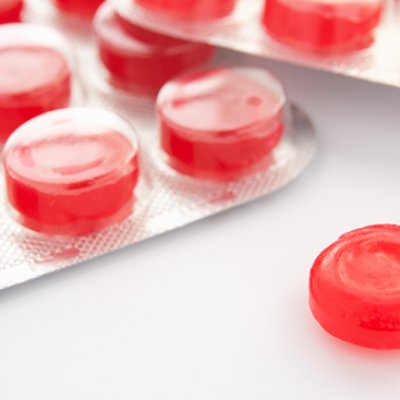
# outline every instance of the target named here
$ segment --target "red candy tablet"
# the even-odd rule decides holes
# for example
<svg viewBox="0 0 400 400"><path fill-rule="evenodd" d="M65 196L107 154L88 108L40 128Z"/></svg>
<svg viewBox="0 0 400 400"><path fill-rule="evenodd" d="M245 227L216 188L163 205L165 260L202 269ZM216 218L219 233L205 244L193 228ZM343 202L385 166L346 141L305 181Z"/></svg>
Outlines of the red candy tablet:
<svg viewBox="0 0 400 400"><path fill-rule="evenodd" d="M378 25L383 9L383 0L267 0L263 18L263 22L269 34L279 41L300 49L316 52L336 52L360 49L372 44L374 28Z"/></svg>
<svg viewBox="0 0 400 400"><path fill-rule="evenodd" d="M212 19L224 17L230 14L233 10L235 6L236 0L136 0L136 3L149 10L165 14L170 17L180 18L201 19Z"/></svg>
<svg viewBox="0 0 400 400"><path fill-rule="evenodd" d="M170 38L145 31L127 22L121 24L121 18L116 15L109 4L104 4L97 12L94 23L95 33L97 39L99 56L108 73L112 84L123 89L146 93L156 93L164 83L187 68L192 68L207 62L213 54L213 47Z"/></svg>
<svg viewBox="0 0 400 400"><path fill-rule="evenodd" d="M65 107L69 105L71 94L71 68L62 47L66 43L57 33L48 28L24 24L13 24L0 26L0 140L4 141L16 128L26 121L42 113L56 109Z"/></svg>
<svg viewBox="0 0 400 400"><path fill-rule="evenodd" d="M70 13L84 17L89 18L93 16L97 9L103 2L103 0L53 0L57 8L64 12Z"/></svg>
<svg viewBox="0 0 400 400"><path fill-rule="evenodd" d="M203 179L220 180L235 179L264 167L264 163L269 157L273 148L280 142L284 129L283 111L286 99L284 91L280 83L265 70L253 68L219 68L186 74L166 84L159 93L157 105L160 122L161 146L168 156L169 164L180 173Z"/></svg>
<svg viewBox="0 0 400 400"><path fill-rule="evenodd" d="M313 315L325 330L340 339L362 346L380 349L400 349L400 227L395 225L375 225L353 231L342 236L333 244L321 253L315 262L311 271L310 280L310 304Z"/></svg>
<svg viewBox="0 0 400 400"><path fill-rule="evenodd" d="M121 221L131 214L134 201L134 191L138 178L138 145L136 137L131 127L117 116L104 110L72 108L50 112L31 120L15 131L6 144L3 158L8 200L20 223L26 227L39 232L73 236L94 232Z"/></svg>
<svg viewBox="0 0 400 400"><path fill-rule="evenodd" d="M12 23L21 21L21 15L23 8L24 4L24 0L0 0L0 24Z"/></svg>

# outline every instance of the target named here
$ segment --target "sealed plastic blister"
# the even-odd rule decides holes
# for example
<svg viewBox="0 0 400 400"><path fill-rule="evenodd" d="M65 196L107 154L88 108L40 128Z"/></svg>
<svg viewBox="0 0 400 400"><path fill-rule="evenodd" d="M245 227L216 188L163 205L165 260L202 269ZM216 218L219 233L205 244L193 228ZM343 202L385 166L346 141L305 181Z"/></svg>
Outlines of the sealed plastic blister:
<svg viewBox="0 0 400 400"><path fill-rule="evenodd" d="M11 133L23 123L42 113L71 105L74 101L78 101L82 94L76 83L78 79L75 75L73 58L68 43L57 31L47 27L30 24L5 24L0 27L0 140L4 142Z"/></svg>
<svg viewBox="0 0 400 400"><path fill-rule="evenodd" d="M281 188L298 176L309 163L315 151L316 139L312 123L300 108L286 101L286 94L281 84L263 69L248 68L247 61L233 52L219 51L211 66L197 70L200 85L197 89L193 69L170 78L158 96L145 96L135 91L117 88L102 75L103 64L96 50L96 42L83 35L76 43L86 98L86 108L52 111L27 122L12 135L5 146L3 158L5 180L1 189L5 200L0 204L0 226L1 244L0 288L5 288L81 262L138 242L258 198ZM210 125L201 126L199 107L203 108L204 122ZM231 100L236 112L226 115ZM184 153L180 145L182 137L186 141ZM48 24L54 26L54 19L49 18ZM191 122L193 113L199 115ZM63 32L71 28L63 25ZM175 106L182 110L177 115ZM177 165L183 162L183 170ZM33 10L29 15L38 15Z"/></svg>
<svg viewBox="0 0 400 400"><path fill-rule="evenodd" d="M142 4L141 0L110 0L122 17L151 30L181 38L219 46L262 57L294 63L371 81L400 87L400 59L398 48L400 41L400 31L398 22L400 17L399 3L395 0L266 0L238 0L234 9L223 18L216 18L211 21L205 21L200 18L192 20L174 17L163 9Z"/></svg>
<svg viewBox="0 0 400 400"><path fill-rule="evenodd" d="M285 128L284 111L286 100L284 89L276 79L265 70L254 68L233 68L221 67L190 72L174 79L165 85L158 95L157 110L160 121L161 146L167 155L169 165L180 173L198 178L222 181L241 177L266 168L273 149L279 144Z"/></svg>
<svg viewBox="0 0 400 400"><path fill-rule="evenodd" d="M155 95L164 83L179 73L206 63L210 60L214 52L213 47L171 38L144 30L118 17L109 4L103 4L98 10L94 19L94 31L96 39L99 57L102 63L109 82L118 88L139 93Z"/></svg>
<svg viewBox="0 0 400 400"><path fill-rule="evenodd" d="M139 172L139 148L136 134L131 126L117 116L102 109L80 108L69 108L46 113L29 121L16 130L7 142L3 152L3 162L8 202L19 223L28 228L41 233L74 236L95 232L122 221L130 215L134 206L134 192L137 184Z"/></svg>

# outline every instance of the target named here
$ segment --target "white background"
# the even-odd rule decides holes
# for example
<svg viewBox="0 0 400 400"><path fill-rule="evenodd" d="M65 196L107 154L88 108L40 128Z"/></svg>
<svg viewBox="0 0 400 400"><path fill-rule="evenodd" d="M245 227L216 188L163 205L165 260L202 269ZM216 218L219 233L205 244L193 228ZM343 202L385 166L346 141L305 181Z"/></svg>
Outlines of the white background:
<svg viewBox="0 0 400 400"><path fill-rule="evenodd" d="M336 340L321 330L310 314L307 302L308 274L314 259L321 250L345 231L372 223L400 222L400 90L271 62L271 67L286 83L291 97L303 106L312 116L319 133L319 153L309 169L295 182L278 193L237 209L105 257L0 293L0 398L6 400L38 399L43 400L119 399L156 400L373 399L398 399L400 395L400 351L382 352L362 349Z"/></svg>

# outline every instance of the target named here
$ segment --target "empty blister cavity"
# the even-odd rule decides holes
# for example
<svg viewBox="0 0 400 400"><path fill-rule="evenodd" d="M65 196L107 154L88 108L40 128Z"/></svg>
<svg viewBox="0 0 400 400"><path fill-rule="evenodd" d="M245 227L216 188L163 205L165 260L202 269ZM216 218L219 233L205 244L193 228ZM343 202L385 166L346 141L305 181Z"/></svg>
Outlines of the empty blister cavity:
<svg viewBox="0 0 400 400"><path fill-rule="evenodd" d="M70 105L72 99L73 63L68 45L62 36L52 29L36 25L24 24L7 24L0 27L0 140L5 141L10 134L23 123L40 114Z"/></svg>
<svg viewBox="0 0 400 400"><path fill-rule="evenodd" d="M253 68L231 68L225 67L192 72L179 77L166 84L160 92L157 101L157 107L160 124L161 147L167 155L169 165L180 173L198 178L217 180L231 180L259 171L267 166L270 154L280 141L284 131L284 109L286 98L284 90L280 83L265 70Z"/></svg>
<svg viewBox="0 0 400 400"><path fill-rule="evenodd" d="M213 54L213 48L209 46L170 38L144 30L124 20L115 13L109 4L104 4L99 8L94 21L94 28L97 41L98 55L109 76L109 82L116 87L134 92L149 94L156 94L163 84L179 73L189 68L193 68L208 62Z"/></svg>
<svg viewBox="0 0 400 400"><path fill-rule="evenodd" d="M51 112L35 118L25 124L15 131L6 144L3 157L8 202L21 225L38 232L73 236L95 232L122 221L131 214L134 203L134 192L138 179L138 142L135 133L129 124L114 114L104 110L87 108L70 108Z"/></svg>
<svg viewBox="0 0 400 400"><path fill-rule="evenodd" d="M369 46L373 41L374 30L380 21L384 4L382 0L267 0L263 16L263 23L269 34L277 40L297 48L318 52L331 52L357 50Z"/></svg>

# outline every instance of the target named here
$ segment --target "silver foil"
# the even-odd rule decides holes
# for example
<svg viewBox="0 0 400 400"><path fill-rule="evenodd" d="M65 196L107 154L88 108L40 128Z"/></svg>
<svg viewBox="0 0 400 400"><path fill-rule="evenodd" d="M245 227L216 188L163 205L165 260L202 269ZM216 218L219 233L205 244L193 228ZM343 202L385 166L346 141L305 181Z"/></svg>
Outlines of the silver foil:
<svg viewBox="0 0 400 400"><path fill-rule="evenodd" d="M387 0L383 18L376 32L374 44L366 49L343 55L315 55L295 50L279 43L268 36L260 22L265 0L238 0L238 5L232 15L219 21L203 23L179 22L170 23L165 19L145 11L135 4L135 0L108 0L123 17L143 27L173 36L211 44L253 55L319 69L369 81L400 87L400 54L399 50L400 36L400 2L396 0Z"/></svg>
<svg viewBox="0 0 400 400"><path fill-rule="evenodd" d="M169 231L225 210L245 203L278 190L298 176L310 162L316 147L316 137L312 123L300 108L294 105L288 106L288 125L283 141L273 152L268 169L238 181L223 183L205 182L186 177L180 176L168 167L158 146L157 124L153 99L138 97L114 90L108 84L96 59L96 52L89 28L72 19L60 19L50 7L44 6L42 2L32 1L26 16L29 20L54 26L74 40L81 81L87 105L101 107L117 112L131 122L138 132L141 145L141 177L136 193L137 200L134 212L125 222L95 234L74 238L42 235L23 228L15 221L7 206L3 182L0 187L4 201L0 203L0 236L2 240L0 246L0 290L82 262ZM232 52L221 52L216 62L234 64L242 62L241 57Z"/></svg>

